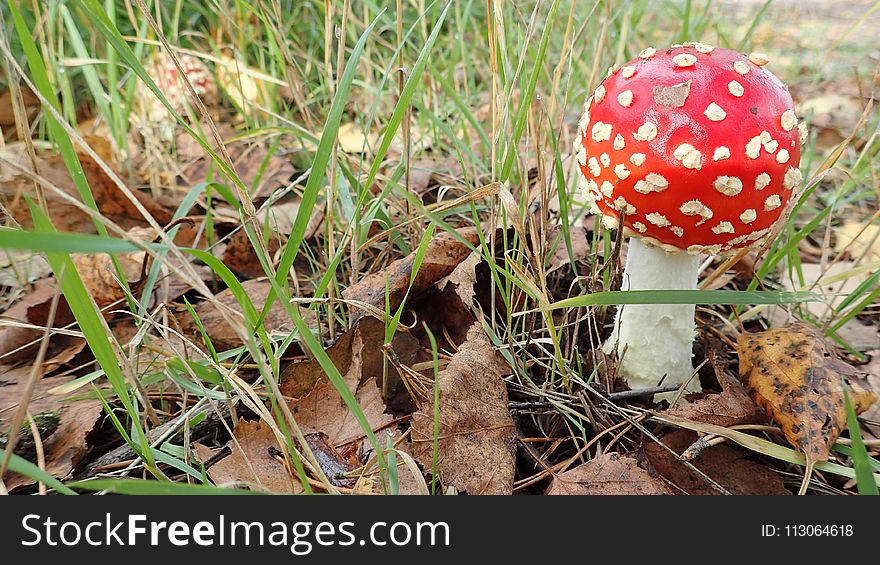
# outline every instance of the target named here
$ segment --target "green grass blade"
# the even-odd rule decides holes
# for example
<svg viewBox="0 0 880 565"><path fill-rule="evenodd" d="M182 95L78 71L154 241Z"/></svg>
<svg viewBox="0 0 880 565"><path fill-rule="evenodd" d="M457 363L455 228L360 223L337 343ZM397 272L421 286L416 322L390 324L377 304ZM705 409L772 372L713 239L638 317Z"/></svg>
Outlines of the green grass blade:
<svg viewBox="0 0 880 565"><path fill-rule="evenodd" d="M105 491L116 494L126 495L255 495L260 493L247 490L224 488L208 485L191 485L184 483L177 483L131 479L94 479L96 480L80 481L68 483L69 488L92 491Z"/></svg>
<svg viewBox="0 0 880 565"><path fill-rule="evenodd" d="M870 458L863 442L860 428L855 411L849 397L848 387L843 386L845 404L847 415L847 424L852 444L851 449L852 453L851 456L856 476L857 488L860 495L879 495L878 486L874 480Z"/></svg>
<svg viewBox="0 0 880 565"><path fill-rule="evenodd" d="M816 301L817 297L812 292L761 291L692 290L635 290L631 291L610 291L593 293L566 299L550 304L549 309L557 309L604 305L627 304L686 304L709 305L737 305L782 304Z"/></svg>
<svg viewBox="0 0 880 565"><path fill-rule="evenodd" d="M29 461L13 453L10 457L8 467L9 472L17 473L43 483L48 487L62 494L69 495L76 495L77 493ZM6 451L0 447L0 461L6 456Z"/></svg>

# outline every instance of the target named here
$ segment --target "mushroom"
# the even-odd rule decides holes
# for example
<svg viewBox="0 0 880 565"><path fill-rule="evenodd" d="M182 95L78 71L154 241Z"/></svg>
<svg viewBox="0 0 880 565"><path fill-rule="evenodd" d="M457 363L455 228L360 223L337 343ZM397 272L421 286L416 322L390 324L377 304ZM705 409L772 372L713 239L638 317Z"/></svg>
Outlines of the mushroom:
<svg viewBox="0 0 880 565"><path fill-rule="evenodd" d="M594 214L600 214L605 228L621 228L630 236L622 286L623 290L696 289L700 254L729 254L761 243L783 211L795 187L802 183L799 167L802 129L798 127L793 102L786 86L763 66L769 62L765 54L746 55L700 43L687 43L661 51L645 48L635 60L619 67L615 65L585 104L575 148L582 175L579 181ZM690 391L700 390L699 380L693 377L692 352L695 335L695 305L622 305L617 312L612 334L603 350L622 354L620 370L632 389L656 386L665 375L665 383L685 383Z"/></svg>

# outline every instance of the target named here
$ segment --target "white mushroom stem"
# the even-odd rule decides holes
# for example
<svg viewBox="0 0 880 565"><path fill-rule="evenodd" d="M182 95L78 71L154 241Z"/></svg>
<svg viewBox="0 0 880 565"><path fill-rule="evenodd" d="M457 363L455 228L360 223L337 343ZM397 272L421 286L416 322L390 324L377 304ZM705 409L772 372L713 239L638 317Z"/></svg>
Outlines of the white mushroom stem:
<svg viewBox="0 0 880 565"><path fill-rule="evenodd" d="M693 371L692 351L695 334L695 305L647 304L643 305L622 305L618 308L613 332L603 349L608 354L616 348L623 356L620 369L632 390L657 386L664 374L663 384L679 384L689 380ZM699 256L684 252L669 253L661 248L645 243L633 236L629 241L626 263L621 290L637 290L696 289L699 264ZM699 379L695 377L686 388L691 391L700 391Z"/></svg>

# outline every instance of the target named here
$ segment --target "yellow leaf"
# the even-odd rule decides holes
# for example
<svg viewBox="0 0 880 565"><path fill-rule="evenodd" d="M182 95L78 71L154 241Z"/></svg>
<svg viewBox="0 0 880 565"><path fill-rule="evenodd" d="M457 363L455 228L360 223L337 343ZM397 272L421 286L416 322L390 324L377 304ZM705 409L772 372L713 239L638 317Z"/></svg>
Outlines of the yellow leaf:
<svg viewBox="0 0 880 565"><path fill-rule="evenodd" d="M841 379L845 380L856 412L861 413L876 400L876 395L867 389L865 375L837 357L832 347L826 344L820 332L812 326L799 321L787 326L753 334L744 333L740 336L738 344L740 378L747 384L754 399L780 426L789 442L804 452L809 464L827 460L830 449L846 425L846 413Z"/></svg>

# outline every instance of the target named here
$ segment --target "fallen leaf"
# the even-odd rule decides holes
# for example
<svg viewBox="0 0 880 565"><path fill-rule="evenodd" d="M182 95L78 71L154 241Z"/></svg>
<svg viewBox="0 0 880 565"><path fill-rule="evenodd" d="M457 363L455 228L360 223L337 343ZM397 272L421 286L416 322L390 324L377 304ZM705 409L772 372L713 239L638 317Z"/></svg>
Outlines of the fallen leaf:
<svg viewBox="0 0 880 565"><path fill-rule="evenodd" d="M378 139L378 135L374 133L366 134L361 126L355 123L351 122L341 125L338 130L337 136L339 147L343 152L351 154L357 154L366 152L376 145Z"/></svg>
<svg viewBox="0 0 880 565"><path fill-rule="evenodd" d="M51 273L51 268L42 254L25 251L19 251L4 249L0 255L0 286L15 288L21 288L32 283L38 279L45 277Z"/></svg>
<svg viewBox="0 0 880 565"><path fill-rule="evenodd" d="M284 139L278 140L275 150L269 142L249 137L242 139L237 137L235 129L230 124L219 124L217 128L238 176L247 188L252 199L266 198L278 188L287 186L296 171L290 160L280 155L277 149L284 143ZM174 174L179 177L178 183L186 188L211 179L216 179L220 173L216 170L216 165L200 145L187 134L181 133L176 136L176 144L179 167L174 167ZM142 163L141 169L151 166L151 162ZM141 174L146 177L149 172L142 170Z"/></svg>
<svg viewBox="0 0 880 565"><path fill-rule="evenodd" d="M834 228L835 241L834 250L841 254L845 249L852 259L859 259L864 255L863 261L868 262L880 260L880 225L874 224L864 224L852 221L846 221L843 225Z"/></svg>
<svg viewBox="0 0 880 565"><path fill-rule="evenodd" d="M710 447L700 452L699 456L691 461L694 466L732 494L743 495L787 495L791 494L785 487L781 476L765 466L748 459L746 451L722 444ZM697 473L690 469L660 445L652 442L644 446L646 458L652 467L660 475L687 494L696 495L717 495L721 493ZM660 438L665 445L680 455L698 439L698 435L688 430L673 430Z"/></svg>
<svg viewBox="0 0 880 565"><path fill-rule="evenodd" d="M759 410L745 388L740 382L721 370L716 370L716 374L722 387L722 392L715 394L705 394L697 400L684 404L680 404L668 410L667 413L693 421L712 424L724 427L754 422L759 418Z"/></svg>
<svg viewBox="0 0 880 565"><path fill-rule="evenodd" d="M16 222L26 229L32 229L33 225L30 212L23 196L28 196L36 200L36 192L30 175L34 175L34 169L22 143L15 143L0 149L0 199ZM80 154L80 159L85 176L100 212L124 229L147 226L147 222L131 201L123 195L119 188L101 168L89 157ZM53 190L43 187L51 219L56 229L63 232L96 233L94 224L88 214L64 200ZM40 177L74 199L80 202L80 197L60 155L56 153L37 154L36 167ZM171 220L172 214L145 195L137 191L133 191L134 196L159 225L165 225Z"/></svg>
<svg viewBox="0 0 880 565"><path fill-rule="evenodd" d="M70 255L72 261L81 279L99 307L103 307L122 299L126 296L113 262L114 256L129 287L133 290L137 283L141 281L150 266L149 261L145 266L146 252L140 251L111 255L103 253L74 253ZM150 243L156 236L156 231L151 228L133 228L126 233L130 239L144 243Z"/></svg>
<svg viewBox="0 0 880 565"><path fill-rule="evenodd" d="M386 292L387 288L390 303L389 307L392 312L399 306L409 287L416 251L406 257L393 262L382 271L368 275L359 282L343 291L343 298L360 301L384 310ZM464 260L471 254L471 248L444 231L433 238L427 246L423 261L412 285L409 296L412 300L442 278L448 275ZM476 246L479 241L478 233L475 228L463 228L456 231L470 244ZM355 320L364 315L362 309L353 309L351 315Z"/></svg>
<svg viewBox="0 0 880 565"><path fill-rule="evenodd" d="M691 81L670 86L657 85L653 87L653 97L656 104L663 106L676 107L680 107L684 106L686 100L689 95L691 85Z"/></svg>
<svg viewBox="0 0 880 565"><path fill-rule="evenodd" d="M438 471L444 485L451 485L470 494L512 494L515 457L516 450L514 424L507 407L507 390L501 375L509 373L509 368L495 351L479 323L475 323L468 332L467 339L438 376L439 398L439 434L437 444ZM434 456L434 409L433 398L428 398L413 415L411 433L414 459L427 469L432 468Z"/></svg>
<svg viewBox="0 0 880 565"><path fill-rule="evenodd" d="M857 414L863 412L877 399L866 387L864 375L840 359L815 327L801 322L795 322L785 327L752 334L744 332L740 335L738 346L740 379L746 382L754 399L780 426L789 442L805 452L808 464L827 460L830 448L846 425L846 414L841 378L850 389L850 397Z"/></svg>
<svg viewBox="0 0 880 565"><path fill-rule="evenodd" d="M230 440L226 446L231 451L228 455L217 460L207 468L207 472L212 481L219 486L243 484L252 490L281 494L295 494L302 493L303 489L298 479L294 478L284 465L277 439L270 426L261 421L248 421L240 419L233 429L234 440ZM195 444L196 457L205 465L216 453L208 447L200 444Z"/></svg>
<svg viewBox="0 0 880 565"><path fill-rule="evenodd" d="M634 457L611 452L603 454L575 468L555 476L549 488L545 494L550 495L670 495L674 493L654 474L640 466Z"/></svg>
<svg viewBox="0 0 880 565"><path fill-rule="evenodd" d="M12 94L10 88L5 88L0 94L0 129L2 129L4 134L15 133L15 117L12 104ZM41 105L39 99L27 86L21 85L20 90L23 104L28 120L33 120L39 110Z"/></svg>
<svg viewBox="0 0 880 565"><path fill-rule="evenodd" d="M303 433L324 432L330 444L337 448L344 444L360 445L359 440L365 436L364 431L344 402L338 391L321 369L316 360L291 365L283 371L280 386L283 396L290 398L289 405ZM372 430L376 431L392 422L393 418L387 414L381 388L383 369L382 345L384 340L384 324L374 318L362 318L354 327L343 335L327 352L342 376L346 385L357 401ZM406 359L406 351L415 352L414 341L403 332L392 343L392 348Z"/></svg>
<svg viewBox="0 0 880 565"><path fill-rule="evenodd" d="M214 299L200 302L193 307L207 334L217 351L227 350L244 345L237 331L231 327L221 312L221 308L244 326L242 309L231 290L227 289L216 294ZM270 335L275 332L288 333L293 331L293 324L284 306L276 300L263 320L263 327ZM271 290L271 284L266 280L256 280L242 281L242 286L259 313ZM187 312L183 312L180 323L184 333L193 338L195 343L202 343L202 337L198 326Z"/></svg>
<svg viewBox="0 0 880 565"><path fill-rule="evenodd" d="M582 222L576 222L570 226L571 256L564 239L560 234L562 226L558 226L551 234L548 238L548 243L557 245L554 253L546 264L547 274L551 273L568 264L582 259L587 256L590 250L590 244L587 238L587 231Z"/></svg>
<svg viewBox="0 0 880 565"><path fill-rule="evenodd" d="M87 436L94 428L102 411L101 401L94 399L73 400L72 394L60 396L49 394L49 390L69 381L70 377L43 377L36 383L28 409L32 415L51 413L58 415L59 422L56 428L46 437L41 437L45 454L46 470L49 474L61 480L69 479L75 467L87 453L89 448ZM31 367L0 367L0 431L7 432L15 411L24 393L25 385L30 374ZM10 492L34 484L33 480L22 475L8 473L3 479ZM29 434L29 427L21 433Z"/></svg>
<svg viewBox="0 0 880 565"><path fill-rule="evenodd" d="M230 236L222 256L223 263L227 266L237 275L242 278L253 278L267 276L247 234L244 229L239 229ZM267 251L269 258L273 257L281 247L282 241L276 232L271 232L268 238Z"/></svg>
<svg viewBox="0 0 880 565"><path fill-rule="evenodd" d="M32 290L5 312L0 320L0 359L5 364L32 361L36 353L39 341L43 336L44 332L43 328L48 324L52 300L58 291L55 279L50 277L35 282ZM50 338L50 342L45 361L44 370L48 370L49 366L55 365L57 356L62 355L69 360L68 355L71 347L81 350L85 343L82 339L72 336L54 333ZM74 318L63 296L59 296L53 327L63 327L73 322ZM3 320L37 327L25 327L11 323L4 324Z"/></svg>

